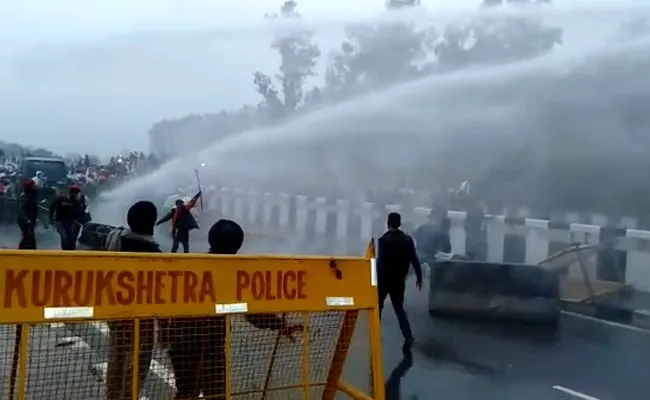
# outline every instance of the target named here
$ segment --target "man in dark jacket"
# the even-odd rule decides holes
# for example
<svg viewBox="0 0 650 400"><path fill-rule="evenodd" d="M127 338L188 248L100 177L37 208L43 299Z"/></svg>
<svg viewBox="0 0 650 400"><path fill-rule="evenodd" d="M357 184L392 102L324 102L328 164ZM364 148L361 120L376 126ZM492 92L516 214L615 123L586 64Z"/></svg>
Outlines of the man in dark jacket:
<svg viewBox="0 0 650 400"><path fill-rule="evenodd" d="M36 249L36 245L35 228L38 216L39 209L38 200L38 190L33 180L29 179L22 184L22 192L19 199L20 205L18 224L21 231L21 239L18 248L21 249Z"/></svg>
<svg viewBox="0 0 650 400"><path fill-rule="evenodd" d="M50 206L49 213L50 224L53 223L60 237L61 245L62 250L76 250L76 242L80 227L84 218L85 208L79 199L80 193L80 188L76 185L72 185L69 189L68 196L57 196Z"/></svg>
<svg viewBox="0 0 650 400"><path fill-rule="evenodd" d="M447 253L452 253L450 235L451 222L449 218L444 215L436 221L437 217L433 214L429 222L418 227L413 236L416 242L416 248L421 262L433 263L438 252Z"/></svg>
<svg viewBox="0 0 650 400"><path fill-rule="evenodd" d="M189 232L194 229L198 229L198 225L194 217L192 216L191 211L195 206L198 200L201 196L201 191L200 191L187 203L180 199L176 200L175 205L165 216L156 223L157 226L171 220L171 233L173 242L171 252L175 254L178 250L179 244L183 245L184 253L189 253Z"/></svg>
<svg viewBox="0 0 650 400"><path fill-rule="evenodd" d="M224 399L225 394L226 348L225 340L226 330L226 317L222 316L197 318L178 318L172 320L169 336L170 342L168 353L173 367L177 390L175 399L197 399L201 392L206 399ZM236 254L242 245L244 238L244 232L240 225L230 220L219 220L211 228L208 236L211 254ZM267 329L279 331L283 335L293 340L293 333L302 331L303 327L299 324L289 324L283 319L274 314L246 314L246 319L259 329Z"/></svg>
<svg viewBox="0 0 650 400"><path fill-rule="evenodd" d="M106 382L106 400L120 400L129 399L131 395L131 355L132 357L134 326L133 321L110 321L109 328L108 364ZM108 235L106 242L106 250L111 251L149 253L161 253L160 249L153 237L154 225L157 218L157 210L153 203L146 201L139 201L128 210L127 217L128 229L122 228L117 228ZM139 380L141 388L149 371L154 344L154 320L140 320L140 329Z"/></svg>
<svg viewBox="0 0 650 400"><path fill-rule="evenodd" d="M416 288L421 291L422 281L422 271L413 240L410 236L399 229L401 225L401 216L397 213L389 213L387 222L388 231L379 238L377 250L377 269L380 316L386 296L390 297L404 340L403 351L409 353L413 342L412 331L404 308L405 282L411 265L413 265L416 276Z"/></svg>

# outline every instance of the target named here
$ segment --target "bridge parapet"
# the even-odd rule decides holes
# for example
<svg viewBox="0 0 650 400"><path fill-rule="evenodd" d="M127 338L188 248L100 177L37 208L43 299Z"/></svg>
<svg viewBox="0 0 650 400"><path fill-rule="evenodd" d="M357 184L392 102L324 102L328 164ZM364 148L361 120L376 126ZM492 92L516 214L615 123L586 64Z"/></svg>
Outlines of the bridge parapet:
<svg viewBox="0 0 650 400"><path fill-rule="evenodd" d="M283 193L262 193L213 187L206 192L206 212L208 219L226 216L240 221L248 231L288 237L292 236L305 243L305 247L317 252L325 251L346 254L359 254L363 251L367 237L379 237L385 228L385 220L387 212L396 211L402 213L405 230L413 232L417 226L427 222L432 209L410 205L392 204L382 205L346 199L319 198ZM607 260L605 256L600 256L601 264L616 259L622 272L623 283L633 284L641 290L650 290L650 231L635 229L635 223L627 217L612 227L603 216L593 215L589 224L580 222L576 215L568 215L562 220L549 220L499 215L485 215L482 224L482 230L478 252L482 259L495 262L505 261L509 262L536 263L559 250L575 243L611 243L616 252L615 258ZM465 231L466 213L461 211L448 211L452 224L451 235L454 252L462 253L476 245L474 238ZM327 243L327 246L318 246L319 242Z"/></svg>

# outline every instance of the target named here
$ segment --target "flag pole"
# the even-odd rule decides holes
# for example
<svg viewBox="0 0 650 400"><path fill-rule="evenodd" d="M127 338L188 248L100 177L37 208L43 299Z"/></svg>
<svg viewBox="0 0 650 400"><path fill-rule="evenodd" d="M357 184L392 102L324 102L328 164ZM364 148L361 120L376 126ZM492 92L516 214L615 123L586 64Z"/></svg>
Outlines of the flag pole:
<svg viewBox="0 0 650 400"><path fill-rule="evenodd" d="M201 185L200 177L198 169L194 169L196 179L199 192L201 192L201 195L199 199L200 203L201 210L205 209L204 208L203 199L203 195Z"/></svg>

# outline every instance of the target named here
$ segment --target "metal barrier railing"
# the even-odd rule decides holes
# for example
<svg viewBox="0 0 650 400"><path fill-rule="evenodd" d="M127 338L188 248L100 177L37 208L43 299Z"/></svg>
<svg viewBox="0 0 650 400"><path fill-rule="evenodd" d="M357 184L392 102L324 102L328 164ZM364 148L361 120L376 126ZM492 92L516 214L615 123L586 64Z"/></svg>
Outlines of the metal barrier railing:
<svg viewBox="0 0 650 400"><path fill-rule="evenodd" d="M0 316L0 363L5 379L0 382L0 397L8 399L140 399L161 400L175 398L254 399L333 399L339 390L357 399L384 399L375 275L371 252L361 258L234 256L195 255L150 255L96 252L1 251L0 294L3 310ZM354 386L343 382L344 378L355 382Z"/></svg>

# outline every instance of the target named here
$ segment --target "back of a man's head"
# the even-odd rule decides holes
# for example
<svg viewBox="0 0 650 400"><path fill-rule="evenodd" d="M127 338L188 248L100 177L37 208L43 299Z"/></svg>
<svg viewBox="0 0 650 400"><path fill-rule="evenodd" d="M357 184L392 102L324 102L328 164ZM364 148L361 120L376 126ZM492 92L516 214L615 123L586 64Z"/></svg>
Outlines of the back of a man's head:
<svg viewBox="0 0 650 400"><path fill-rule="evenodd" d="M244 240L244 232L242 227L237 223L231 220L225 219L219 219L210 229L208 235L208 240L210 247L210 253L215 254L236 254L240 249Z"/></svg>
<svg viewBox="0 0 650 400"><path fill-rule="evenodd" d="M130 207L127 213L127 224L132 232L143 235L153 235L154 231L154 227L157 219L157 210L155 205L149 201L138 201Z"/></svg>
<svg viewBox="0 0 650 400"><path fill-rule="evenodd" d="M401 217L400 213L392 212L388 214L387 221L387 225L388 229L398 229L401 225Z"/></svg>

